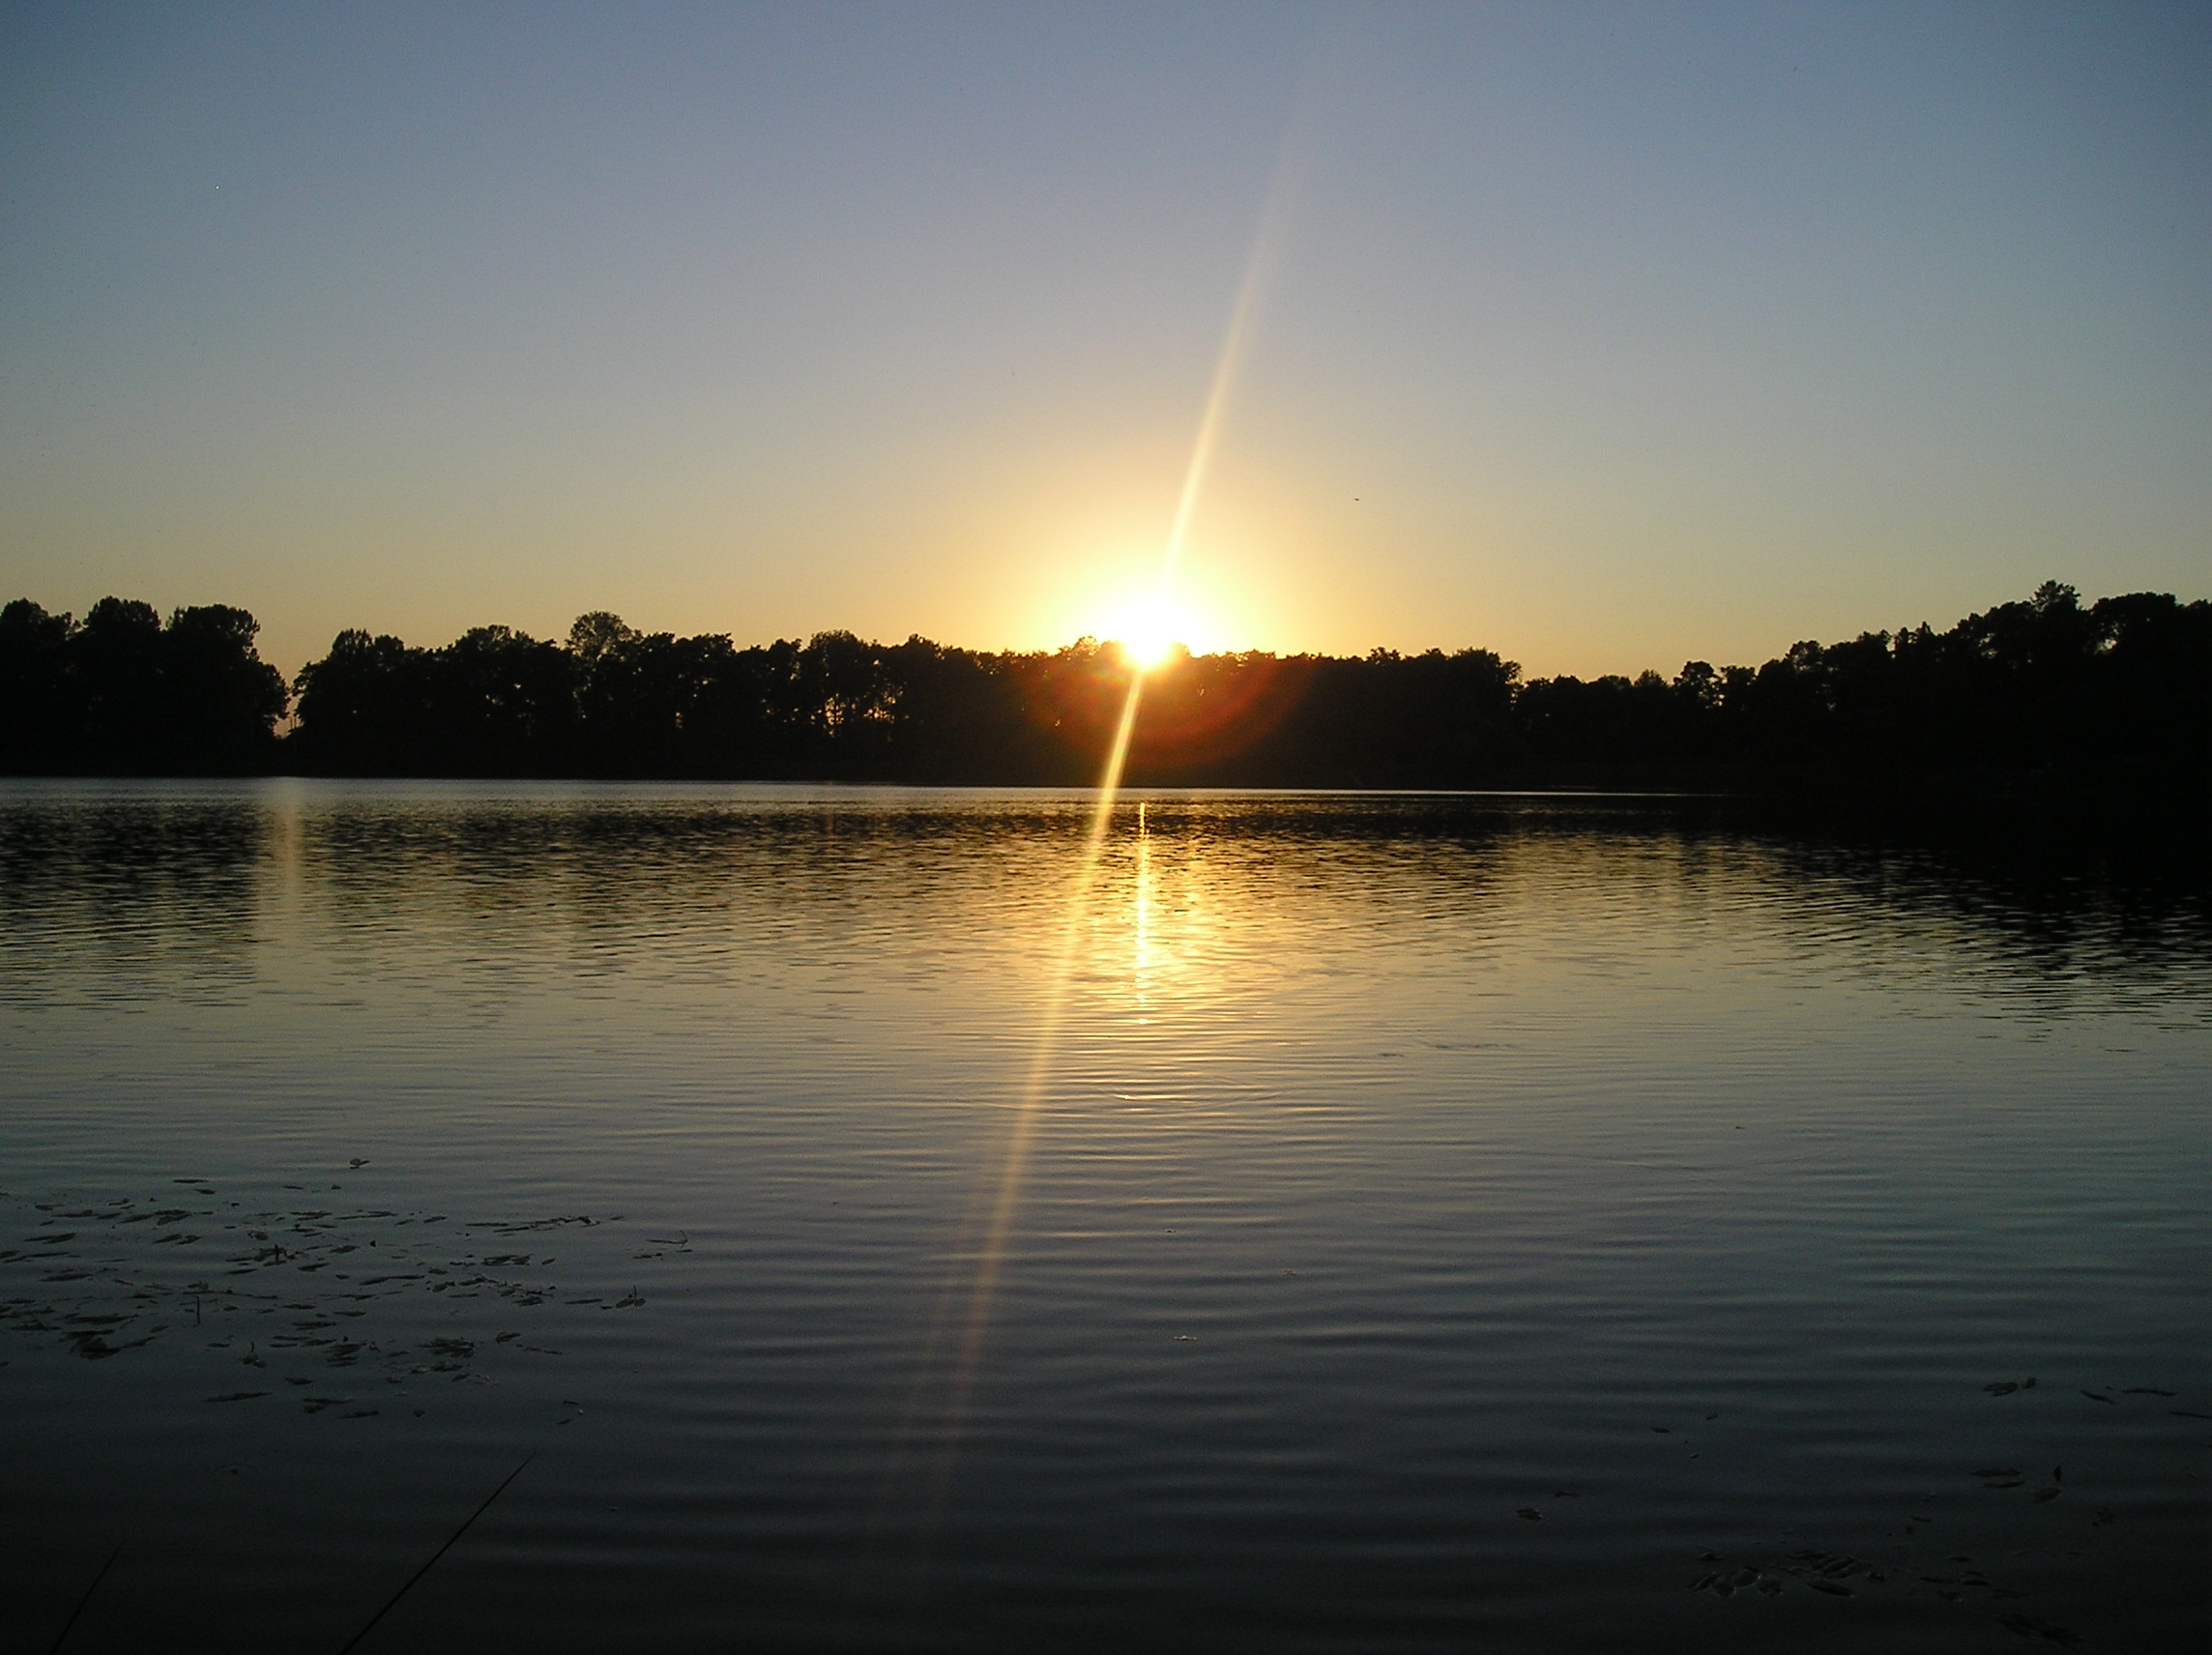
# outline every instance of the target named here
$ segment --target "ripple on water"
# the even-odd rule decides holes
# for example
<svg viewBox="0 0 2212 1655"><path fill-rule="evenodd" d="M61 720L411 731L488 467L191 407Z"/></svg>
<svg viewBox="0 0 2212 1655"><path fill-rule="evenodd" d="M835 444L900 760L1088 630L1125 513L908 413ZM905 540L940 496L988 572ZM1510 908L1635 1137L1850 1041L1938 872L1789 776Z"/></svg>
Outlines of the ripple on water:
<svg viewBox="0 0 2212 1655"><path fill-rule="evenodd" d="M241 1648L341 1644L528 1454L528 1467L377 1631L394 1641L810 1647L1899 1648L2169 1645L2203 1616L2205 1091L2212 940L2200 901L2097 876L2039 884L1919 848L1794 839L1664 800L1154 795L1124 801L1078 903L1083 795L271 782L0 786L0 1401L14 1422L6 1492L25 1539L0 1562L10 1630L47 1642L122 1537L72 1640L126 1648L194 1603Z"/></svg>

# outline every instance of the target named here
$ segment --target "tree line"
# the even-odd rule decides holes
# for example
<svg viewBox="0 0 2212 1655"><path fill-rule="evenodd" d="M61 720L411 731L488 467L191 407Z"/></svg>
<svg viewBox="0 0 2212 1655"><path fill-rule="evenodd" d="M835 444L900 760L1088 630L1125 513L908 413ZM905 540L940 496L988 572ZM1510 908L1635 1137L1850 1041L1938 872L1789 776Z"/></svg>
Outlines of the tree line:
<svg viewBox="0 0 2212 1655"><path fill-rule="evenodd" d="M80 622L69 614L52 615L25 598L0 608L0 770L9 773L250 773L269 769L279 750L273 731L288 708L289 690L280 672L260 660L254 645L259 625L249 612L223 604L175 609L165 624L150 604L108 596L95 603Z"/></svg>
<svg viewBox="0 0 2212 1655"><path fill-rule="evenodd" d="M728 635L642 634L604 611L581 616L560 643L491 625L434 649L349 629L290 685L256 654L254 617L224 605L177 609L164 624L149 605L109 597L76 621L21 598L0 610L0 769L12 773L249 773L831 780L963 784L1083 784L1096 780L1124 705L1130 672L1114 647L1087 638L1056 652L971 652L915 637L886 646L842 631L740 649ZM2030 597L1971 615L1944 632L1926 625L1826 645L1806 641L1756 668L1690 661L1674 676L1524 679L1518 665L1487 650L1340 657L1247 652L1175 657L1147 676L1124 779L1133 785L1434 787L1698 783L2125 767L2202 780L2212 749L2212 603L2143 592L2083 603L2073 588L2048 582Z"/></svg>

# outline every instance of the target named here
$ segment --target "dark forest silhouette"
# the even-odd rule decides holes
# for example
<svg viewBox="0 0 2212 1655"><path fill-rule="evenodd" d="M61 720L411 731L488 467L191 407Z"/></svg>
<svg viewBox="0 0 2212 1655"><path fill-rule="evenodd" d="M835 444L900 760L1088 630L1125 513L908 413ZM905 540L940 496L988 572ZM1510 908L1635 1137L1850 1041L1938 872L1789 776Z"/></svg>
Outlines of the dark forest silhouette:
<svg viewBox="0 0 2212 1655"><path fill-rule="evenodd" d="M221 605L176 610L164 625L150 605L109 597L78 621L20 599L0 610L0 769L12 773L300 773L344 775L630 777L1038 784L1095 782L1127 687L1127 669L1113 647L1087 638L1058 652L982 653L913 638L886 647L840 631L741 650L725 635L640 634L603 611L579 617L563 644L490 625L434 650L349 630L290 687L256 654L252 615ZM2201 786L2212 749L2212 603L2143 593L2081 603L2073 588L2048 582L2030 599L1999 605L1939 633L1928 625L1824 646L1807 641L1756 668L1689 662L1675 677L1521 680L1519 666L1486 650L1338 657L1240 653L1176 657L1149 676L1125 779L1130 785L1429 786L1753 784L1991 772L2138 772Z"/></svg>
<svg viewBox="0 0 2212 1655"><path fill-rule="evenodd" d="M109 596L93 605L81 622L19 599L0 610L0 769L10 773L249 773L269 769L278 757L273 729L288 706L287 686L278 671L260 660L253 645L259 624L247 611L223 605L176 609L164 624L152 605Z"/></svg>

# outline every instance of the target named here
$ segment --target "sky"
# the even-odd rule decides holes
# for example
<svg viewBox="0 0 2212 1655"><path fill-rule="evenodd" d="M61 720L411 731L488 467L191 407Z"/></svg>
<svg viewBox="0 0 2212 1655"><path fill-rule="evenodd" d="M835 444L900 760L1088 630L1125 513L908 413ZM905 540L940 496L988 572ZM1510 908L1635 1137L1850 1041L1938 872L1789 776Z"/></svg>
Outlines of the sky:
<svg viewBox="0 0 2212 1655"><path fill-rule="evenodd" d="M244 605L263 621L263 654L290 673L352 625L434 645L488 622L560 638L579 611L612 609L645 631L729 632L741 645L834 628L983 648L1049 648L1164 616L1195 649L1495 648L1537 676L1766 659L1797 641L1957 618L2061 579L2082 590L2212 595L2212 10L2199 6L564 5L0 6L0 594L80 613L102 595Z"/></svg>

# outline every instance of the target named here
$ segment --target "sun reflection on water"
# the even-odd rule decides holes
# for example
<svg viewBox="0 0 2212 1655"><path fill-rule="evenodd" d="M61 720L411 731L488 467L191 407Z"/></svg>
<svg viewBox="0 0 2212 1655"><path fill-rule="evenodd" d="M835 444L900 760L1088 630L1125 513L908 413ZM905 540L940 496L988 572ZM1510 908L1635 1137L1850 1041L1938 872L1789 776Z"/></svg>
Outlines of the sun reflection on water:
<svg viewBox="0 0 2212 1655"><path fill-rule="evenodd" d="M1135 875L1132 908L1133 953L1132 999L1142 1021L1148 1021L1150 1008L1150 976L1151 962L1152 881L1151 847L1145 801L1139 801L1136 814Z"/></svg>

